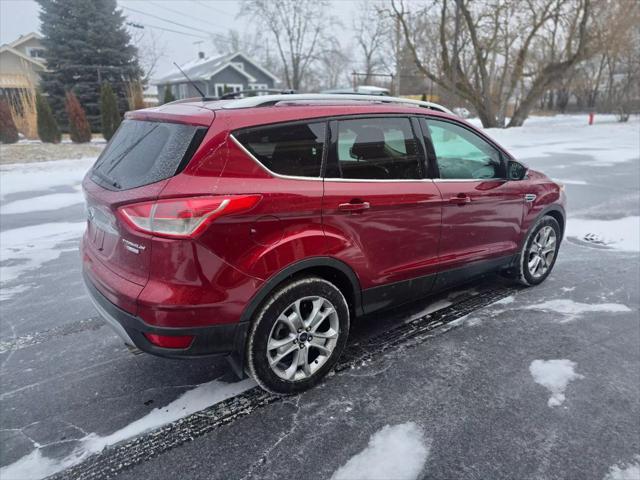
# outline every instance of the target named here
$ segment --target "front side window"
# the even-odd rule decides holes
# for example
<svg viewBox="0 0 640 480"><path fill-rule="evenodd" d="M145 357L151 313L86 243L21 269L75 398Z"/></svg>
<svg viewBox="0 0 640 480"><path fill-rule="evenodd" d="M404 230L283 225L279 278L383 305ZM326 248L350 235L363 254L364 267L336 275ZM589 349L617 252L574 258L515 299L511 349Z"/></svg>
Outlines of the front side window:
<svg viewBox="0 0 640 480"><path fill-rule="evenodd" d="M315 123L272 126L261 127L235 132L234 135L241 144L261 163L269 170L278 174L290 176L313 177L320 176L325 141L326 125L323 121Z"/></svg>
<svg viewBox="0 0 640 480"><path fill-rule="evenodd" d="M394 117L386 118L370 118L338 121L336 160L328 171L326 176L350 179L380 179L387 180L410 179L421 179L420 159L417 152L417 144L408 118Z"/></svg>
<svg viewBox="0 0 640 480"><path fill-rule="evenodd" d="M499 151L491 145L467 129L451 123L435 120L427 120L428 127L432 143L435 151L440 178L445 179L484 179L505 178L504 168Z"/></svg>

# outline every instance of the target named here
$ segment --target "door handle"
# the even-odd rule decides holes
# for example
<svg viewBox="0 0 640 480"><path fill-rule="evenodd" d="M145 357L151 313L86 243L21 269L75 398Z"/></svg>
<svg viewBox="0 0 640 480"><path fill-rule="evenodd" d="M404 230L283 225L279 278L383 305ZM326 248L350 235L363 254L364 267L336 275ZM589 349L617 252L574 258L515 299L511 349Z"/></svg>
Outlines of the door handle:
<svg viewBox="0 0 640 480"><path fill-rule="evenodd" d="M467 204L471 202L471 198L465 194L458 194L457 196L449 198L449 203L459 205L463 205Z"/></svg>
<svg viewBox="0 0 640 480"><path fill-rule="evenodd" d="M338 210L348 212L361 212L370 208L370 202L351 202L349 203L343 203L338 205Z"/></svg>

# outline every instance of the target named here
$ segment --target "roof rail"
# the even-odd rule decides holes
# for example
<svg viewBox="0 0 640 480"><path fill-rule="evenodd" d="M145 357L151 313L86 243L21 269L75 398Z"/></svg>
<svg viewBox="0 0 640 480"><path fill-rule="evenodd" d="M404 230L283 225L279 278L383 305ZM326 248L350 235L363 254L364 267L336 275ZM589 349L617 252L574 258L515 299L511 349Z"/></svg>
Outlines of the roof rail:
<svg viewBox="0 0 640 480"><path fill-rule="evenodd" d="M279 89L272 89L266 88L264 89L247 89L234 92L229 92L222 95L218 98L221 100L235 99L240 96L246 94L257 94L262 92L267 93L285 95L290 95L295 93L295 90Z"/></svg>
<svg viewBox="0 0 640 480"><path fill-rule="evenodd" d="M244 98L230 101L222 106L223 109L235 109L270 106L273 106L281 102L291 104L309 102L360 102L395 104L410 105L434 110L454 115L452 111L441 105L435 103L404 98L387 96L348 94L287 94L285 95L267 95Z"/></svg>

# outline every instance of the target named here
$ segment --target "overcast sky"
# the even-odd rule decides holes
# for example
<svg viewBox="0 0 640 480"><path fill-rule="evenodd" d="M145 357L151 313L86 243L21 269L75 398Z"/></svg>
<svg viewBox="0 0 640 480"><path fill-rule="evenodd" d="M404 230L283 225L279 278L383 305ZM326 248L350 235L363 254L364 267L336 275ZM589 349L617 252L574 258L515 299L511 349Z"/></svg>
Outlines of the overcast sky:
<svg viewBox="0 0 640 480"><path fill-rule="evenodd" d="M230 29L245 31L253 28L250 19L237 17L240 2L235 0L118 0L119 5L129 21L142 25L147 29L154 27L161 27L165 30L154 29L163 45L165 55L160 61L155 74L157 76L170 69L173 61L183 63L197 56L197 51L202 50L209 54L214 53L213 43L208 37L207 32L224 34ZM23 34L39 30L40 24L38 15L39 7L34 0L0 0L0 44L11 42ZM332 0L331 12L342 20L345 27L349 27L355 10L359 4L358 0ZM338 28L333 33L341 36L340 41L346 43L350 42L350 33L348 28ZM166 30L172 30L188 33L192 36L182 34Z"/></svg>

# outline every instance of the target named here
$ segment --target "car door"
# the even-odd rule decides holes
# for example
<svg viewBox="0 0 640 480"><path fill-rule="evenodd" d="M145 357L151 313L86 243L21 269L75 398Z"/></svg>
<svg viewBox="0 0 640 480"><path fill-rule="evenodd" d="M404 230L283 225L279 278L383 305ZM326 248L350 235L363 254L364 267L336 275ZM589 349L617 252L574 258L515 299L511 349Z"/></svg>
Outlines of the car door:
<svg viewBox="0 0 640 480"><path fill-rule="evenodd" d="M443 198L441 247L439 262L441 271L450 271L448 275L439 275L436 286L466 278L471 274L480 273L484 268L491 269L517 251L519 234L524 208L524 199L519 188L506 179L505 159L498 149L468 127L450 120L439 120L428 118L422 126L426 128L428 149L435 158L435 182Z"/></svg>
<svg viewBox="0 0 640 480"><path fill-rule="evenodd" d="M363 292L363 308L370 311L426 295L430 290L435 276L440 235L441 196L433 181L425 178L424 149L413 132L420 128L417 122L402 116L378 116L339 119L330 122L331 139L325 172L323 204L323 225L331 254L351 266L359 278Z"/></svg>

